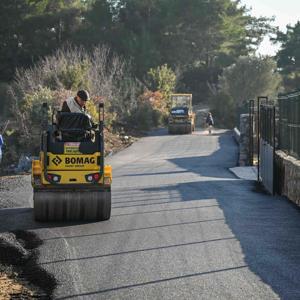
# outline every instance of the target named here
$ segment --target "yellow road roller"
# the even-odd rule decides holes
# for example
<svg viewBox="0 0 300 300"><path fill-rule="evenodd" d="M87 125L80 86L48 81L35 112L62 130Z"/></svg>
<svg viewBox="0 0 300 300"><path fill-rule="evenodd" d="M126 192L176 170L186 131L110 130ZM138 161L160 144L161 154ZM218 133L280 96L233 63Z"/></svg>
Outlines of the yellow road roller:
<svg viewBox="0 0 300 300"><path fill-rule="evenodd" d="M34 212L35 219L38 221L102 221L110 219L111 211L111 194L112 172L111 165L104 165L104 105L100 102L98 114L98 123L93 123L88 115L83 113L68 113L57 111L52 113L52 123L48 122L48 108L47 104L43 104L43 116L41 140L41 147L39 159L32 162L32 177Z"/></svg>
<svg viewBox="0 0 300 300"><path fill-rule="evenodd" d="M169 114L168 123L168 130L169 134L191 134L195 129L195 114L192 107L192 94L171 94L171 109Z"/></svg>

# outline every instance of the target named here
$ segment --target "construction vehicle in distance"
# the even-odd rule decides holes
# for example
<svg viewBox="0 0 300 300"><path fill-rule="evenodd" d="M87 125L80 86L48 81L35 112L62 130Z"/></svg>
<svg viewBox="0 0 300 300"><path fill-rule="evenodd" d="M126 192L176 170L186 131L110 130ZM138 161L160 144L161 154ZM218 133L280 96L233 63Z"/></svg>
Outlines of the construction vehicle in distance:
<svg viewBox="0 0 300 300"><path fill-rule="evenodd" d="M195 114L192 108L192 94L171 94L171 109L169 114L168 123L168 130L169 134L191 134L195 129Z"/></svg>
<svg viewBox="0 0 300 300"><path fill-rule="evenodd" d="M58 111L52 113L52 124L48 125L48 108L47 104L43 104L43 119L41 139L41 147L39 159L32 162L32 178L34 211L35 219L39 221L65 221L88 220L104 221L110 219L111 209L111 194L112 172L111 166L104 164L104 106L102 102L99 106L99 124L92 124L88 115L81 113L66 113Z"/></svg>

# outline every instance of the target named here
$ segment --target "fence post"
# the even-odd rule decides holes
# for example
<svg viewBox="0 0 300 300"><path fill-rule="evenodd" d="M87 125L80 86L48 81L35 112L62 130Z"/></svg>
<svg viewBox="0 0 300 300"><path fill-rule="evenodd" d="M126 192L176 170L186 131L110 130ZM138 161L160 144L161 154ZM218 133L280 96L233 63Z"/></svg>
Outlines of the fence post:
<svg viewBox="0 0 300 300"><path fill-rule="evenodd" d="M277 182L277 178L275 177L276 171L276 162L275 164L276 158L276 124L276 106L274 105L273 107L273 188L272 195L275 195L275 185L277 184L274 184L275 183Z"/></svg>
<svg viewBox="0 0 300 300"><path fill-rule="evenodd" d="M260 182L260 149L260 99L258 96L257 101L257 156L258 154L257 161L257 182Z"/></svg>
<svg viewBox="0 0 300 300"><path fill-rule="evenodd" d="M260 182L260 132L261 128L260 119L260 108L261 100L266 100L264 101L268 102L268 97L266 96L261 96L257 97L257 121L258 125L257 134L257 148L258 156L257 173L257 181Z"/></svg>
<svg viewBox="0 0 300 300"><path fill-rule="evenodd" d="M252 166L253 166L254 156L254 139L253 135L254 127L254 100L249 100L249 165Z"/></svg>

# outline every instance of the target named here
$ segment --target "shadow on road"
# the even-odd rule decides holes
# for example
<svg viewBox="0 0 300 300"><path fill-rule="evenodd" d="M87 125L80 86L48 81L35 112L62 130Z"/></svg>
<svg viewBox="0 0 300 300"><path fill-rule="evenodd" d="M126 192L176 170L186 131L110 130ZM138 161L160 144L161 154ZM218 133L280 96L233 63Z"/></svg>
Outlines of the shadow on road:
<svg viewBox="0 0 300 300"><path fill-rule="evenodd" d="M300 210L281 197L274 197L254 192L253 183L249 181L239 180L227 180L235 178L227 169L236 165L237 157L237 149L233 143L228 143L228 133L219 135L219 149L215 152L208 156L173 158L168 160L182 169L177 174L190 172L203 176L217 178L214 180L183 183L161 187L153 187L141 189L141 195L146 194L151 195L151 201L158 201L163 194L166 198L171 195L176 195L176 201L199 201L210 198L215 200L223 212L225 220L235 238L239 241L245 257L244 260L249 269L258 276L264 283L268 285L283 299L300 299L299 279L300 273L300 257L299 253L300 245ZM160 174L142 173L135 176L154 176ZM134 203L146 201L136 196ZM166 209L161 209L161 215L167 214ZM169 175L174 172L165 172L160 175Z"/></svg>
<svg viewBox="0 0 300 300"><path fill-rule="evenodd" d="M264 283L271 286L274 291L283 299L299 299L300 295L299 279L300 275L300 257L299 253L300 245L300 210L285 199L281 197L272 197L268 195L258 194L253 191L253 182L236 180L230 181L217 181L185 183L171 187L155 188L149 188L148 191L152 193L171 192L180 193L183 201L201 200L209 197L215 199L222 210L227 224L230 228L235 238L239 241L245 257L245 262L250 270L259 276Z"/></svg>
<svg viewBox="0 0 300 300"><path fill-rule="evenodd" d="M159 128L154 130L153 130L149 132L147 132L147 136L155 137L156 136L163 136L168 135L168 130L165 128Z"/></svg>
<svg viewBox="0 0 300 300"><path fill-rule="evenodd" d="M18 230L31 230L43 228L67 227L71 227L75 225L87 224L89 222L36 222L34 219L34 215L33 208L11 208L7 209L0 209L0 221L1 219L0 228L0 233L5 232L10 232Z"/></svg>

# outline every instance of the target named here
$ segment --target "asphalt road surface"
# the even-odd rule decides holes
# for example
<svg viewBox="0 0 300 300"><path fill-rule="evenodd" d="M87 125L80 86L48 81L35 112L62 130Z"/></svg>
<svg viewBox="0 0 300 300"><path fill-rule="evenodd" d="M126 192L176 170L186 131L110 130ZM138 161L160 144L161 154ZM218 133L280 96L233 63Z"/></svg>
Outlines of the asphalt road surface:
<svg viewBox="0 0 300 300"><path fill-rule="evenodd" d="M285 199L255 192L253 182L236 178L227 168L236 166L237 148L229 132L218 131L211 137L199 131L191 135L169 136L162 130L142 139L130 147L108 159L113 167L113 207L111 220L100 223L70 224L43 224L32 222L32 208L28 207L0 210L1 230L23 229L35 232L45 242L40 248L39 264L56 277L58 284L54 294L56 299L238 299L300 299L300 211ZM23 198L30 203L31 195L26 189Z"/></svg>

